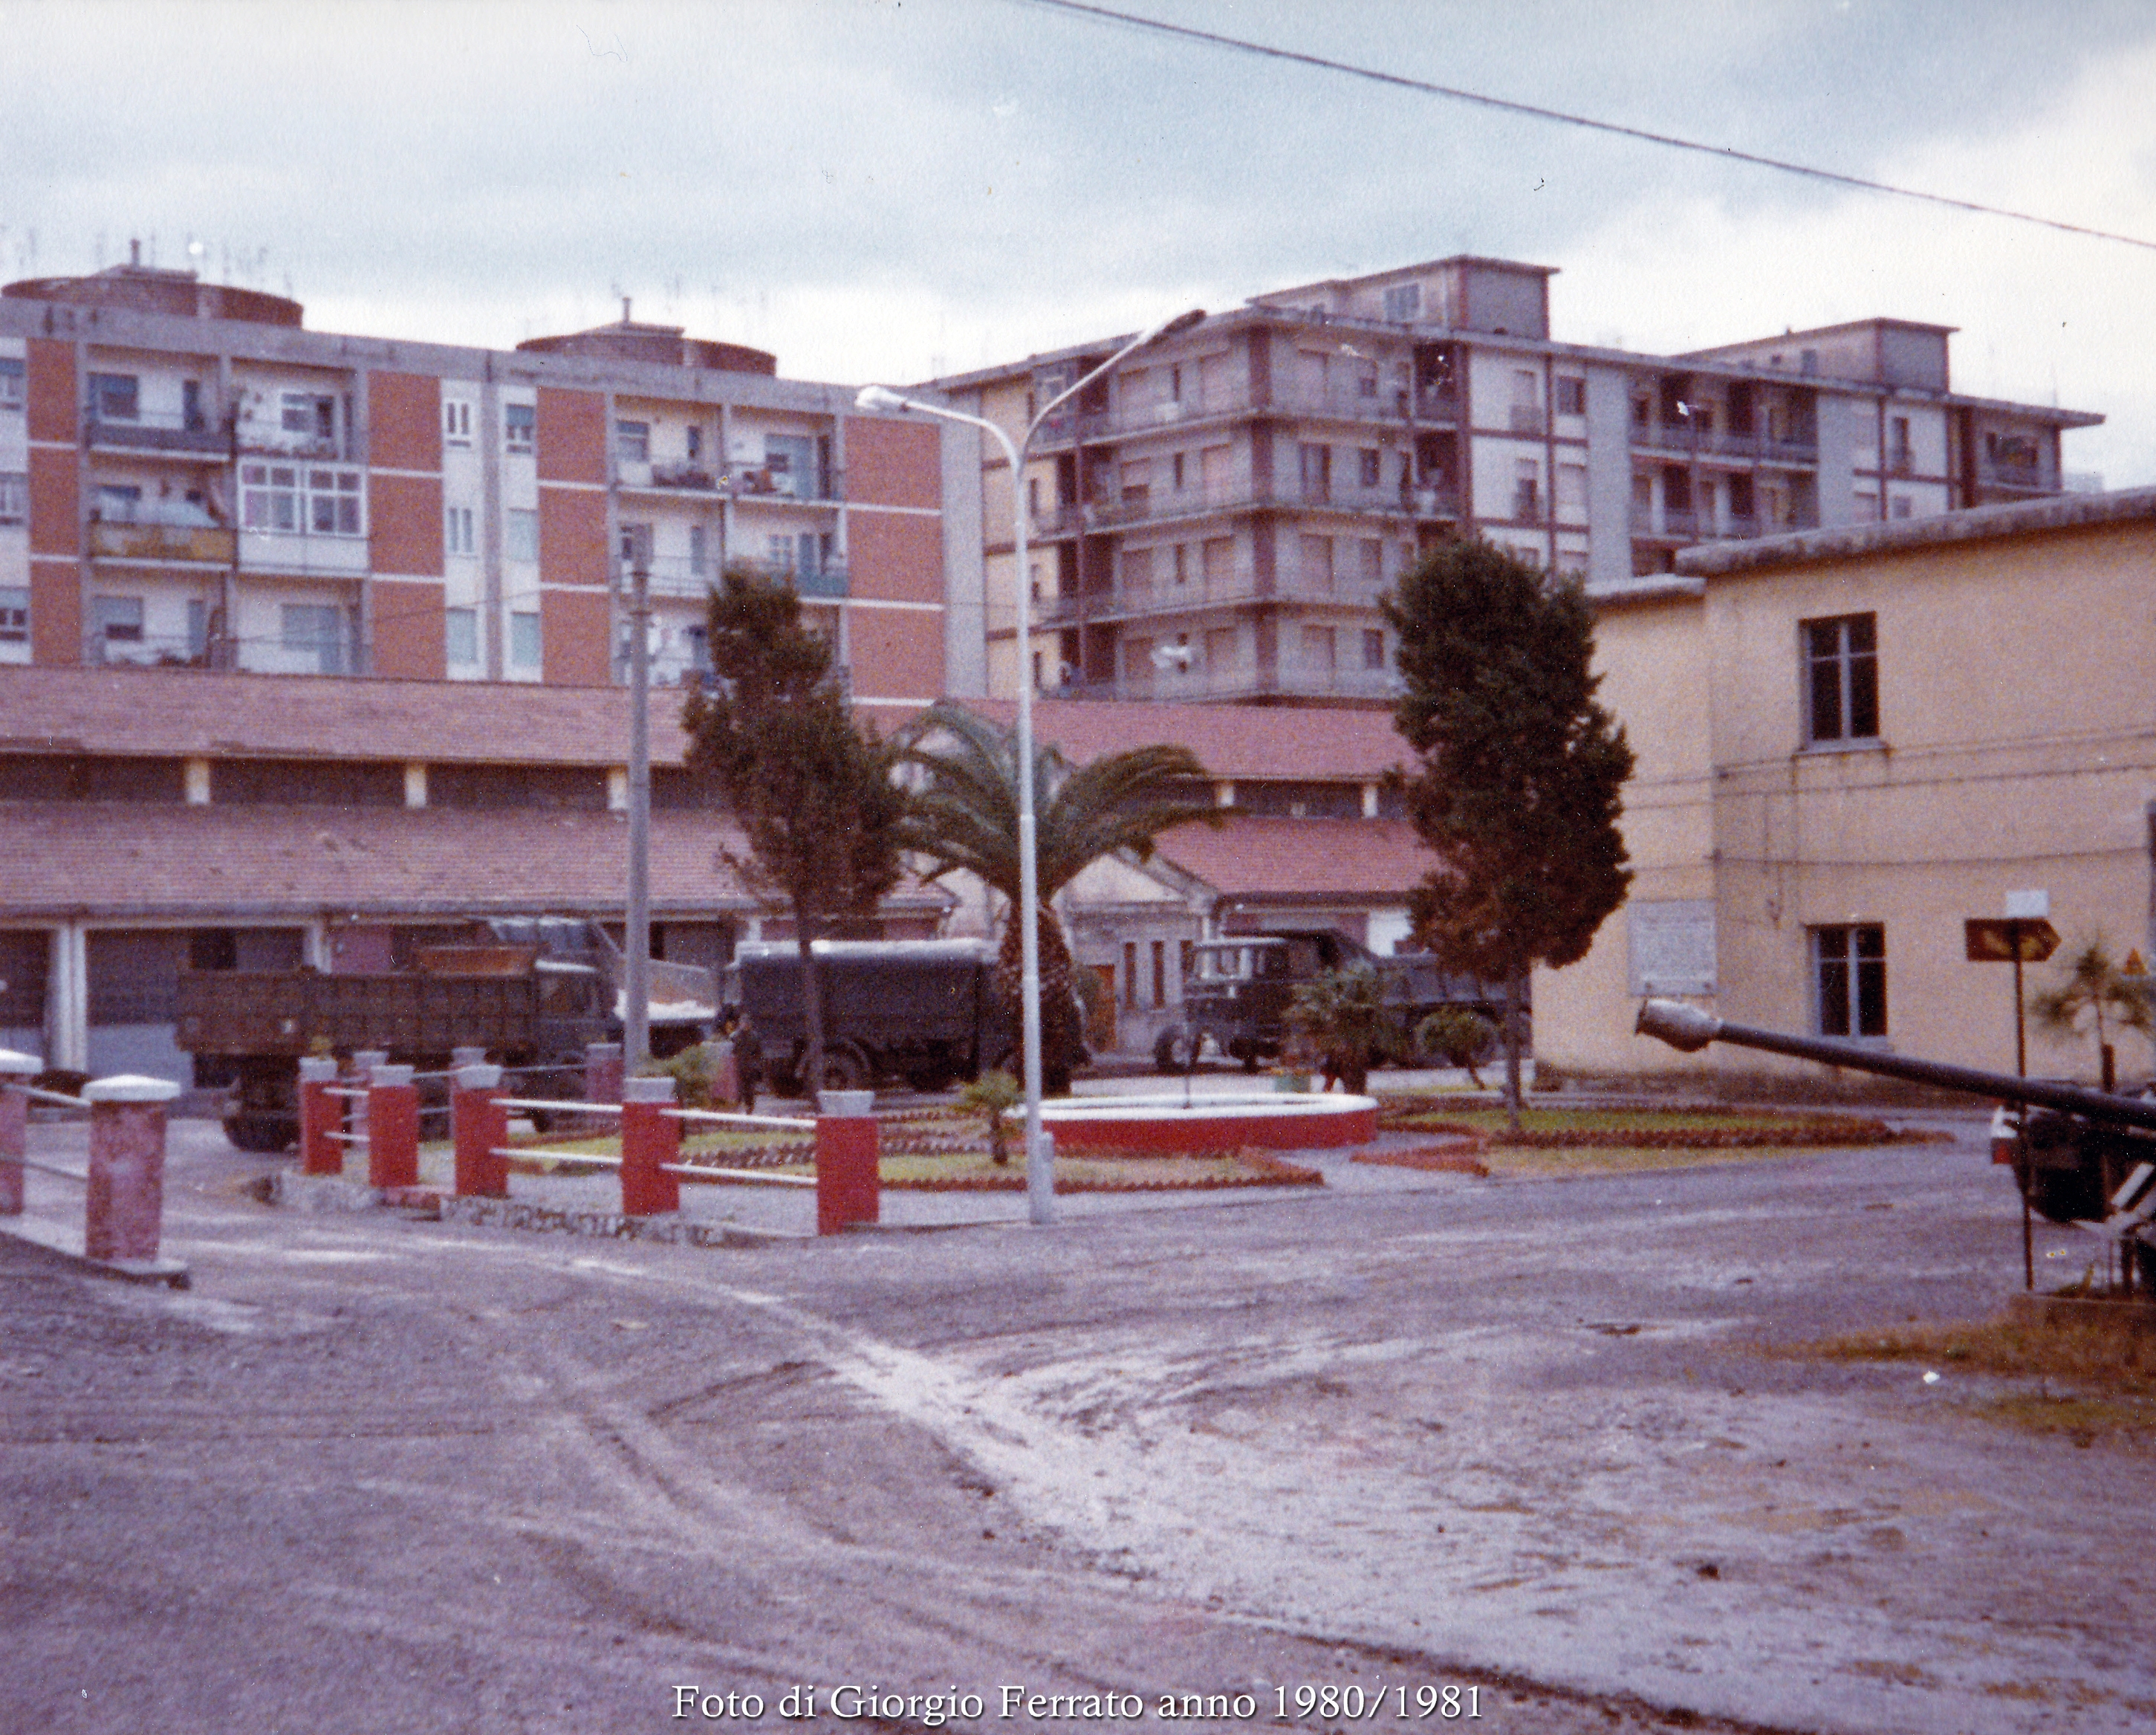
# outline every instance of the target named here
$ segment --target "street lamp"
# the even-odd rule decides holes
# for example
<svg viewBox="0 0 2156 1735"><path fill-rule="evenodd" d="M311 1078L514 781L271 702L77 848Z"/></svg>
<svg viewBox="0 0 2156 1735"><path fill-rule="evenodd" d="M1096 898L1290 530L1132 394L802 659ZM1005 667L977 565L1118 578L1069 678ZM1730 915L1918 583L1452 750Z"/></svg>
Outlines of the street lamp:
<svg viewBox="0 0 2156 1735"><path fill-rule="evenodd" d="M1020 876L1021 1004L1029 1219L1034 1224L1049 1224L1055 1218L1052 1156L1045 1147L1042 1128L1043 1092L1034 764L1031 700L1029 583L1024 464L1033 438L1052 413L1135 352L1202 323L1205 312L1194 309L1142 332L1041 408L1015 444L1002 427L988 418L911 398L880 386L865 386L857 396L856 408L864 411L915 412L980 429L993 435L1003 448L1011 471L1015 565L1014 591L1018 684L1019 852Z"/></svg>

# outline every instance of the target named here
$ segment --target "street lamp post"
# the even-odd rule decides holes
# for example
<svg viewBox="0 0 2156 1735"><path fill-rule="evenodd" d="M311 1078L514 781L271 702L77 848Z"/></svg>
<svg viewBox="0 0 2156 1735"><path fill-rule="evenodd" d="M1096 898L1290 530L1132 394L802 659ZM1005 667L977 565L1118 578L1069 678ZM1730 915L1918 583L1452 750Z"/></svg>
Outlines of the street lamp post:
<svg viewBox="0 0 2156 1735"><path fill-rule="evenodd" d="M856 408L871 411L911 411L983 429L994 437L1004 450L1011 472L1015 571L1014 583L1018 702L1017 729L1022 1037L1024 1056L1024 1135L1029 1222L1040 1226L1055 1219L1052 1155L1041 1127L1043 1088L1032 704L1033 678L1029 664L1030 600L1024 464L1033 439L1052 413L1134 352L1156 341L1194 327L1206 317L1202 310L1192 310L1141 333L1040 408L1016 442L997 423L985 418L910 398L881 386L865 386L857 396Z"/></svg>

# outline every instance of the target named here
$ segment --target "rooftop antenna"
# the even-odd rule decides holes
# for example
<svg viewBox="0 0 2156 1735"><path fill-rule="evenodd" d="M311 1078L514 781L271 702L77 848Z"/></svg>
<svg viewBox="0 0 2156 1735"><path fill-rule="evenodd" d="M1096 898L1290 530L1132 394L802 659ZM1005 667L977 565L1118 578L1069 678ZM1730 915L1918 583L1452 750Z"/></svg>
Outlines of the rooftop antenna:
<svg viewBox="0 0 2156 1735"><path fill-rule="evenodd" d="M624 327L631 324L631 297L625 294L622 297L622 316L621 323Z"/></svg>
<svg viewBox="0 0 2156 1735"><path fill-rule="evenodd" d="M139 238L130 238L130 264L131 268L139 268L141 264L141 244Z"/></svg>

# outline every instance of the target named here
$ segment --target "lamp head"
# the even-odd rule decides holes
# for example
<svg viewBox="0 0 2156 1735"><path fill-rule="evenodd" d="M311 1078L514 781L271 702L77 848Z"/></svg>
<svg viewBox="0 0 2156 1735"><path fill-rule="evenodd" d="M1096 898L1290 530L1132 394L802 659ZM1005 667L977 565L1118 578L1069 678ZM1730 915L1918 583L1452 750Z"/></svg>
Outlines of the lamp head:
<svg viewBox="0 0 2156 1735"><path fill-rule="evenodd" d="M906 399L888 388L879 385L869 385L860 390L855 400L855 408L861 411L902 412L910 407Z"/></svg>
<svg viewBox="0 0 2156 1735"><path fill-rule="evenodd" d="M1165 321L1145 333L1139 341L1142 345L1157 341L1187 331L1203 322L1207 316L1203 309L1193 309Z"/></svg>

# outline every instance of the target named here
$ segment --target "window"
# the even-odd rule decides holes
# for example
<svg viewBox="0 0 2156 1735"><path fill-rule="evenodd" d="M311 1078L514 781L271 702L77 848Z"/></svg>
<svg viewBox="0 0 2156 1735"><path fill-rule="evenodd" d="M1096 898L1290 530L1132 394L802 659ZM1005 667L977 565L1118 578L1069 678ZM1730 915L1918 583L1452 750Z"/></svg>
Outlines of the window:
<svg viewBox="0 0 2156 1735"><path fill-rule="evenodd" d="M1360 449L1359 453L1358 479L1360 485L1366 489L1374 489L1381 485L1381 454L1377 449Z"/></svg>
<svg viewBox="0 0 2156 1735"><path fill-rule="evenodd" d="M808 436L767 435L765 441L765 468L769 475L772 491L800 499L822 498L822 491L817 485L815 443Z"/></svg>
<svg viewBox="0 0 2156 1735"><path fill-rule="evenodd" d="M26 587L0 587L0 644L28 644L30 635L30 593Z"/></svg>
<svg viewBox="0 0 2156 1735"><path fill-rule="evenodd" d="M280 533L353 536L364 535L362 474L359 470L265 463L249 463L242 465L242 523L245 529Z"/></svg>
<svg viewBox="0 0 2156 1735"><path fill-rule="evenodd" d="M702 457L703 429L700 425L690 425L685 431L685 456L691 464L698 462Z"/></svg>
<svg viewBox="0 0 2156 1735"><path fill-rule="evenodd" d="M622 462L641 464L649 462L649 425L646 421L618 420L616 426L617 455Z"/></svg>
<svg viewBox="0 0 2156 1735"><path fill-rule="evenodd" d="M20 357L0 357L0 409L19 410L23 407L25 397L25 362Z"/></svg>
<svg viewBox="0 0 2156 1735"><path fill-rule="evenodd" d="M536 564L539 557L539 537L538 515L536 510L510 508L505 511L505 557L511 561Z"/></svg>
<svg viewBox="0 0 2156 1735"><path fill-rule="evenodd" d="M1156 939L1151 942L1152 989L1152 1004L1157 1009L1164 1007L1168 1003L1165 941Z"/></svg>
<svg viewBox="0 0 2156 1735"><path fill-rule="evenodd" d="M1561 415L1582 416L1586 413L1586 382L1584 377L1559 375L1555 381L1557 412Z"/></svg>
<svg viewBox="0 0 2156 1735"><path fill-rule="evenodd" d="M542 665L542 617L537 612L513 612L510 617L510 655L512 665L519 669L536 670Z"/></svg>
<svg viewBox="0 0 2156 1735"><path fill-rule="evenodd" d="M208 603L203 599L194 598L187 600L185 618L187 652L189 658L198 660L206 657L208 649L209 614Z"/></svg>
<svg viewBox="0 0 2156 1735"><path fill-rule="evenodd" d="M285 433L309 442L333 443L336 432L335 398L325 394L286 392L280 396L280 427Z"/></svg>
<svg viewBox="0 0 2156 1735"><path fill-rule="evenodd" d="M315 672L333 675L346 672L342 610L331 604L285 604L280 606L280 634L282 647L287 652L314 659Z"/></svg>
<svg viewBox="0 0 2156 1735"><path fill-rule="evenodd" d="M1380 629L1367 629L1363 631L1363 663L1365 670L1381 671L1386 668L1385 633Z"/></svg>
<svg viewBox="0 0 2156 1735"><path fill-rule="evenodd" d="M1334 580L1332 542L1328 537L1304 536L1300 538L1300 571L1303 588L1307 593L1328 594L1332 591Z"/></svg>
<svg viewBox="0 0 2156 1735"><path fill-rule="evenodd" d="M1373 591L1382 587L1383 543L1379 538L1364 538L1358 542L1360 576L1363 587Z"/></svg>
<svg viewBox="0 0 2156 1735"><path fill-rule="evenodd" d="M511 403L504 405L503 411L506 449L509 451L527 453L533 451L536 444L536 407L532 405Z"/></svg>
<svg viewBox="0 0 2156 1735"><path fill-rule="evenodd" d="M710 570L709 537L707 526L701 524L690 525L689 531L690 569L692 576L701 577L706 576Z"/></svg>
<svg viewBox="0 0 2156 1735"><path fill-rule="evenodd" d="M476 552L475 514L472 508L451 506L444 508L444 546L446 553L452 556L471 556Z"/></svg>
<svg viewBox="0 0 2156 1735"><path fill-rule="evenodd" d="M1122 947L1122 1004L1127 1009L1136 1009L1139 1004L1139 988L1136 942L1125 942Z"/></svg>
<svg viewBox="0 0 2156 1735"><path fill-rule="evenodd" d="M1188 545L1177 544L1173 550L1173 581L1178 585L1187 583Z"/></svg>
<svg viewBox="0 0 2156 1735"><path fill-rule="evenodd" d="M454 446L468 446L471 444L472 404L467 401L444 400L444 435L446 444Z"/></svg>
<svg viewBox="0 0 2156 1735"><path fill-rule="evenodd" d="M1329 497L1332 449L1322 444L1302 444L1300 447L1300 470L1302 495L1306 500L1322 502Z"/></svg>
<svg viewBox="0 0 2156 1735"><path fill-rule="evenodd" d="M93 372L88 376L90 413L95 420L132 421L139 419L139 381L137 376Z"/></svg>
<svg viewBox="0 0 2156 1735"><path fill-rule="evenodd" d="M1238 632L1234 627L1209 629L1205 636L1205 653L1208 667L1216 670L1229 670L1239 665L1240 660L1240 644Z"/></svg>
<svg viewBox="0 0 2156 1735"><path fill-rule="evenodd" d="M1179 491L1184 489L1186 472L1185 454L1179 452L1173 454L1171 460L1172 484L1173 489Z"/></svg>
<svg viewBox="0 0 2156 1735"><path fill-rule="evenodd" d="M1201 561L1204 581L1209 588L1226 588L1235 577L1235 541L1231 536L1205 540L1201 547Z"/></svg>
<svg viewBox="0 0 2156 1735"><path fill-rule="evenodd" d="M1883 1038L1888 1034L1884 927L1875 923L1816 927L1810 931L1817 1034L1828 1037Z"/></svg>
<svg viewBox="0 0 2156 1735"><path fill-rule="evenodd" d="M1897 520L1905 520L1912 518L1914 515L1914 501L1912 496L1898 493L1891 496L1890 507L1891 517Z"/></svg>
<svg viewBox="0 0 2156 1735"><path fill-rule="evenodd" d="M1540 521L1542 516L1540 465L1538 459L1517 459L1512 516L1516 521L1532 523Z"/></svg>
<svg viewBox="0 0 2156 1735"><path fill-rule="evenodd" d="M1879 723L1875 615L1866 613L1801 623L1807 680L1806 741L1811 744L1876 739Z"/></svg>
<svg viewBox="0 0 2156 1735"><path fill-rule="evenodd" d="M1559 464L1557 470L1557 504L1562 515L1570 522L1584 521L1587 516L1588 475L1585 465ZM1749 477L1738 479L1749 485Z"/></svg>
<svg viewBox="0 0 2156 1735"><path fill-rule="evenodd" d="M0 524L13 525L25 523L27 517L27 472L0 472Z"/></svg>
<svg viewBox="0 0 2156 1735"><path fill-rule="evenodd" d="M619 557L624 568L634 567L641 553L648 569L653 546L653 526L648 522L623 522L619 525L618 545Z"/></svg>
<svg viewBox="0 0 2156 1735"><path fill-rule="evenodd" d="M1420 314L1420 284L1411 283L1387 286L1383 295L1384 317L1388 321L1409 322L1417 320Z"/></svg>
<svg viewBox="0 0 2156 1735"><path fill-rule="evenodd" d="M139 596L98 595L92 598L92 625L95 639L105 644L141 644L144 638L144 600Z"/></svg>
<svg viewBox="0 0 2156 1735"><path fill-rule="evenodd" d="M454 666L470 666L479 663L478 619L476 608L467 607L451 607L444 610L444 641L446 662Z"/></svg>

